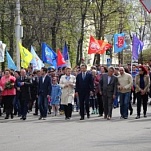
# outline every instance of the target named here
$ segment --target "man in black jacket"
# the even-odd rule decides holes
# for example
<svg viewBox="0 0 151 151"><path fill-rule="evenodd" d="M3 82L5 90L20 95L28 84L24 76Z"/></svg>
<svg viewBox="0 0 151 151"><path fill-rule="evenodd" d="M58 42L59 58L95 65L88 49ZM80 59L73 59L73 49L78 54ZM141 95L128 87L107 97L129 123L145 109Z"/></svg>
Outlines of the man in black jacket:
<svg viewBox="0 0 151 151"><path fill-rule="evenodd" d="M87 66L84 64L83 63L80 67L81 69L81 73L78 74L76 78L76 87L75 91L77 96L79 97L80 107L80 113L81 117L80 120L84 120L84 113L86 109L87 117L88 118L90 117L89 108L89 96L93 94L94 88L93 78L91 73L87 72Z"/></svg>
<svg viewBox="0 0 151 151"><path fill-rule="evenodd" d="M21 69L20 76L19 80L18 78L18 84L17 82L18 87L21 87L17 90L21 92L19 94L19 98L21 109L21 117L22 115L21 119L26 120L26 116L28 111L28 105L30 98L31 100L30 88L31 84L30 82L30 78L26 75L26 71L25 69Z"/></svg>
<svg viewBox="0 0 151 151"><path fill-rule="evenodd" d="M51 79L47 74L47 68L43 67L42 66L41 73L41 77L39 78L38 89L38 93L39 97L38 98L38 102L40 113L39 121L41 119L45 120L46 116L47 118L48 103L48 99L50 99L51 89Z"/></svg>

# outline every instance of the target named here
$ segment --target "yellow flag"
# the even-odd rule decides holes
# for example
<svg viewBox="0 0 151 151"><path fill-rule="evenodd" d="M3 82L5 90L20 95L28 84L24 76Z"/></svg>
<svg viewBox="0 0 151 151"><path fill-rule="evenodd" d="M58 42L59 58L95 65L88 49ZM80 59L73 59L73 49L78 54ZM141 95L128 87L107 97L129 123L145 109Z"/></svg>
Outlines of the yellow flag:
<svg viewBox="0 0 151 151"><path fill-rule="evenodd" d="M24 69L28 68L29 65L33 57L32 55L27 49L23 47L21 43L19 43L19 46L21 58L21 67L26 68Z"/></svg>

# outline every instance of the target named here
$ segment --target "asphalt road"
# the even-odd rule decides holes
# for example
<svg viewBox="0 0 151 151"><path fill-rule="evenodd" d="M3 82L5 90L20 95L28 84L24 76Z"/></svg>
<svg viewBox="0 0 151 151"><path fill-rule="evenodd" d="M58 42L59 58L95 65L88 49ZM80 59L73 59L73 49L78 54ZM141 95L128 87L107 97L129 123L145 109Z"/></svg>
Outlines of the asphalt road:
<svg viewBox="0 0 151 151"><path fill-rule="evenodd" d="M48 116L47 120L38 120L38 116L33 116L32 113L29 113L26 121L23 121L16 117L13 119L4 120L4 116L0 117L0 151L151 151L151 106L148 107L148 111L147 118L142 117L137 120L135 119L136 115L136 108L134 105L134 114L127 119L120 119L119 109L113 109L113 118L109 121L95 115L91 115L90 119L85 119L84 121L80 121L79 113L75 112L73 114L73 118L68 121L65 120L63 115L55 117Z"/></svg>

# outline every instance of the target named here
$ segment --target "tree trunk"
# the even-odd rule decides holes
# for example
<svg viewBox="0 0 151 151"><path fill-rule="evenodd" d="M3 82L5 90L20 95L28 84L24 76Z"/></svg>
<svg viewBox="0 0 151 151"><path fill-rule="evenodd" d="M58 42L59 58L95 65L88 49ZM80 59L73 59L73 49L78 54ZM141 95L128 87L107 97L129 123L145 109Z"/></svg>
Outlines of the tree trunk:
<svg viewBox="0 0 151 151"><path fill-rule="evenodd" d="M4 19L5 9L5 5L3 5L2 13L1 18L1 39L4 44L5 42L4 29L4 25L5 27L4 22L5 22ZM6 70L5 69L5 59L3 63L2 61L2 71ZM5 0L4 0L4 4L5 4ZM4 53L4 55L5 55L5 54Z"/></svg>
<svg viewBox="0 0 151 151"><path fill-rule="evenodd" d="M52 35L52 48L55 52L56 50L56 22L54 22L53 25L52 29L51 27Z"/></svg>

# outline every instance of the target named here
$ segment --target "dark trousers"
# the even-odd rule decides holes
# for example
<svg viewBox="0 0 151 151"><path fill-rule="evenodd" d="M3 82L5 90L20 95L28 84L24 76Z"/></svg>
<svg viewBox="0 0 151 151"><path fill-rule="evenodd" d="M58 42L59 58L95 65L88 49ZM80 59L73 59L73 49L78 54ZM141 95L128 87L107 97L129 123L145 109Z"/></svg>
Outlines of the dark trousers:
<svg viewBox="0 0 151 151"><path fill-rule="evenodd" d="M64 110L66 119L67 118L71 118L72 114L72 104L67 104L69 105L64 105Z"/></svg>
<svg viewBox="0 0 151 151"><path fill-rule="evenodd" d="M28 110L28 101L25 99L24 98L20 98L20 102L21 112L21 116L24 118L26 118Z"/></svg>
<svg viewBox="0 0 151 151"><path fill-rule="evenodd" d="M9 95L7 96L3 96L3 100L5 108L7 118L8 117L10 116L8 115L13 115L13 105L14 95Z"/></svg>
<svg viewBox="0 0 151 151"><path fill-rule="evenodd" d="M139 91L136 95L137 99L137 115L140 116L141 108L141 103L143 103L143 114L146 115L147 109L148 95L149 94L141 95L141 94Z"/></svg>
<svg viewBox="0 0 151 151"><path fill-rule="evenodd" d="M132 96L133 94L133 101L132 101L133 103L134 105L136 101L136 97L135 86L133 90L131 90L131 98L130 99L132 100Z"/></svg>
<svg viewBox="0 0 151 151"><path fill-rule="evenodd" d="M89 109L89 95L79 95L80 108L80 112L81 118L84 118L85 111L86 111L88 118L90 116Z"/></svg>
<svg viewBox="0 0 151 151"><path fill-rule="evenodd" d="M97 97L98 104L99 110L99 115L103 115L104 110L103 107L102 94L101 96L98 92Z"/></svg>
<svg viewBox="0 0 151 151"><path fill-rule="evenodd" d="M90 98L90 103L93 110L96 109L97 111L98 105L97 98L93 97L95 98Z"/></svg>
<svg viewBox="0 0 151 151"><path fill-rule="evenodd" d="M38 98L36 98L35 103L35 114L38 114Z"/></svg>
<svg viewBox="0 0 151 151"><path fill-rule="evenodd" d="M104 95L106 96L103 95L102 97L104 109L104 115L105 117L109 116L107 117L112 117L112 113L113 103L113 96L108 96Z"/></svg>
<svg viewBox="0 0 151 151"><path fill-rule="evenodd" d="M130 100L129 102L129 110L132 111L133 110L132 105Z"/></svg>

